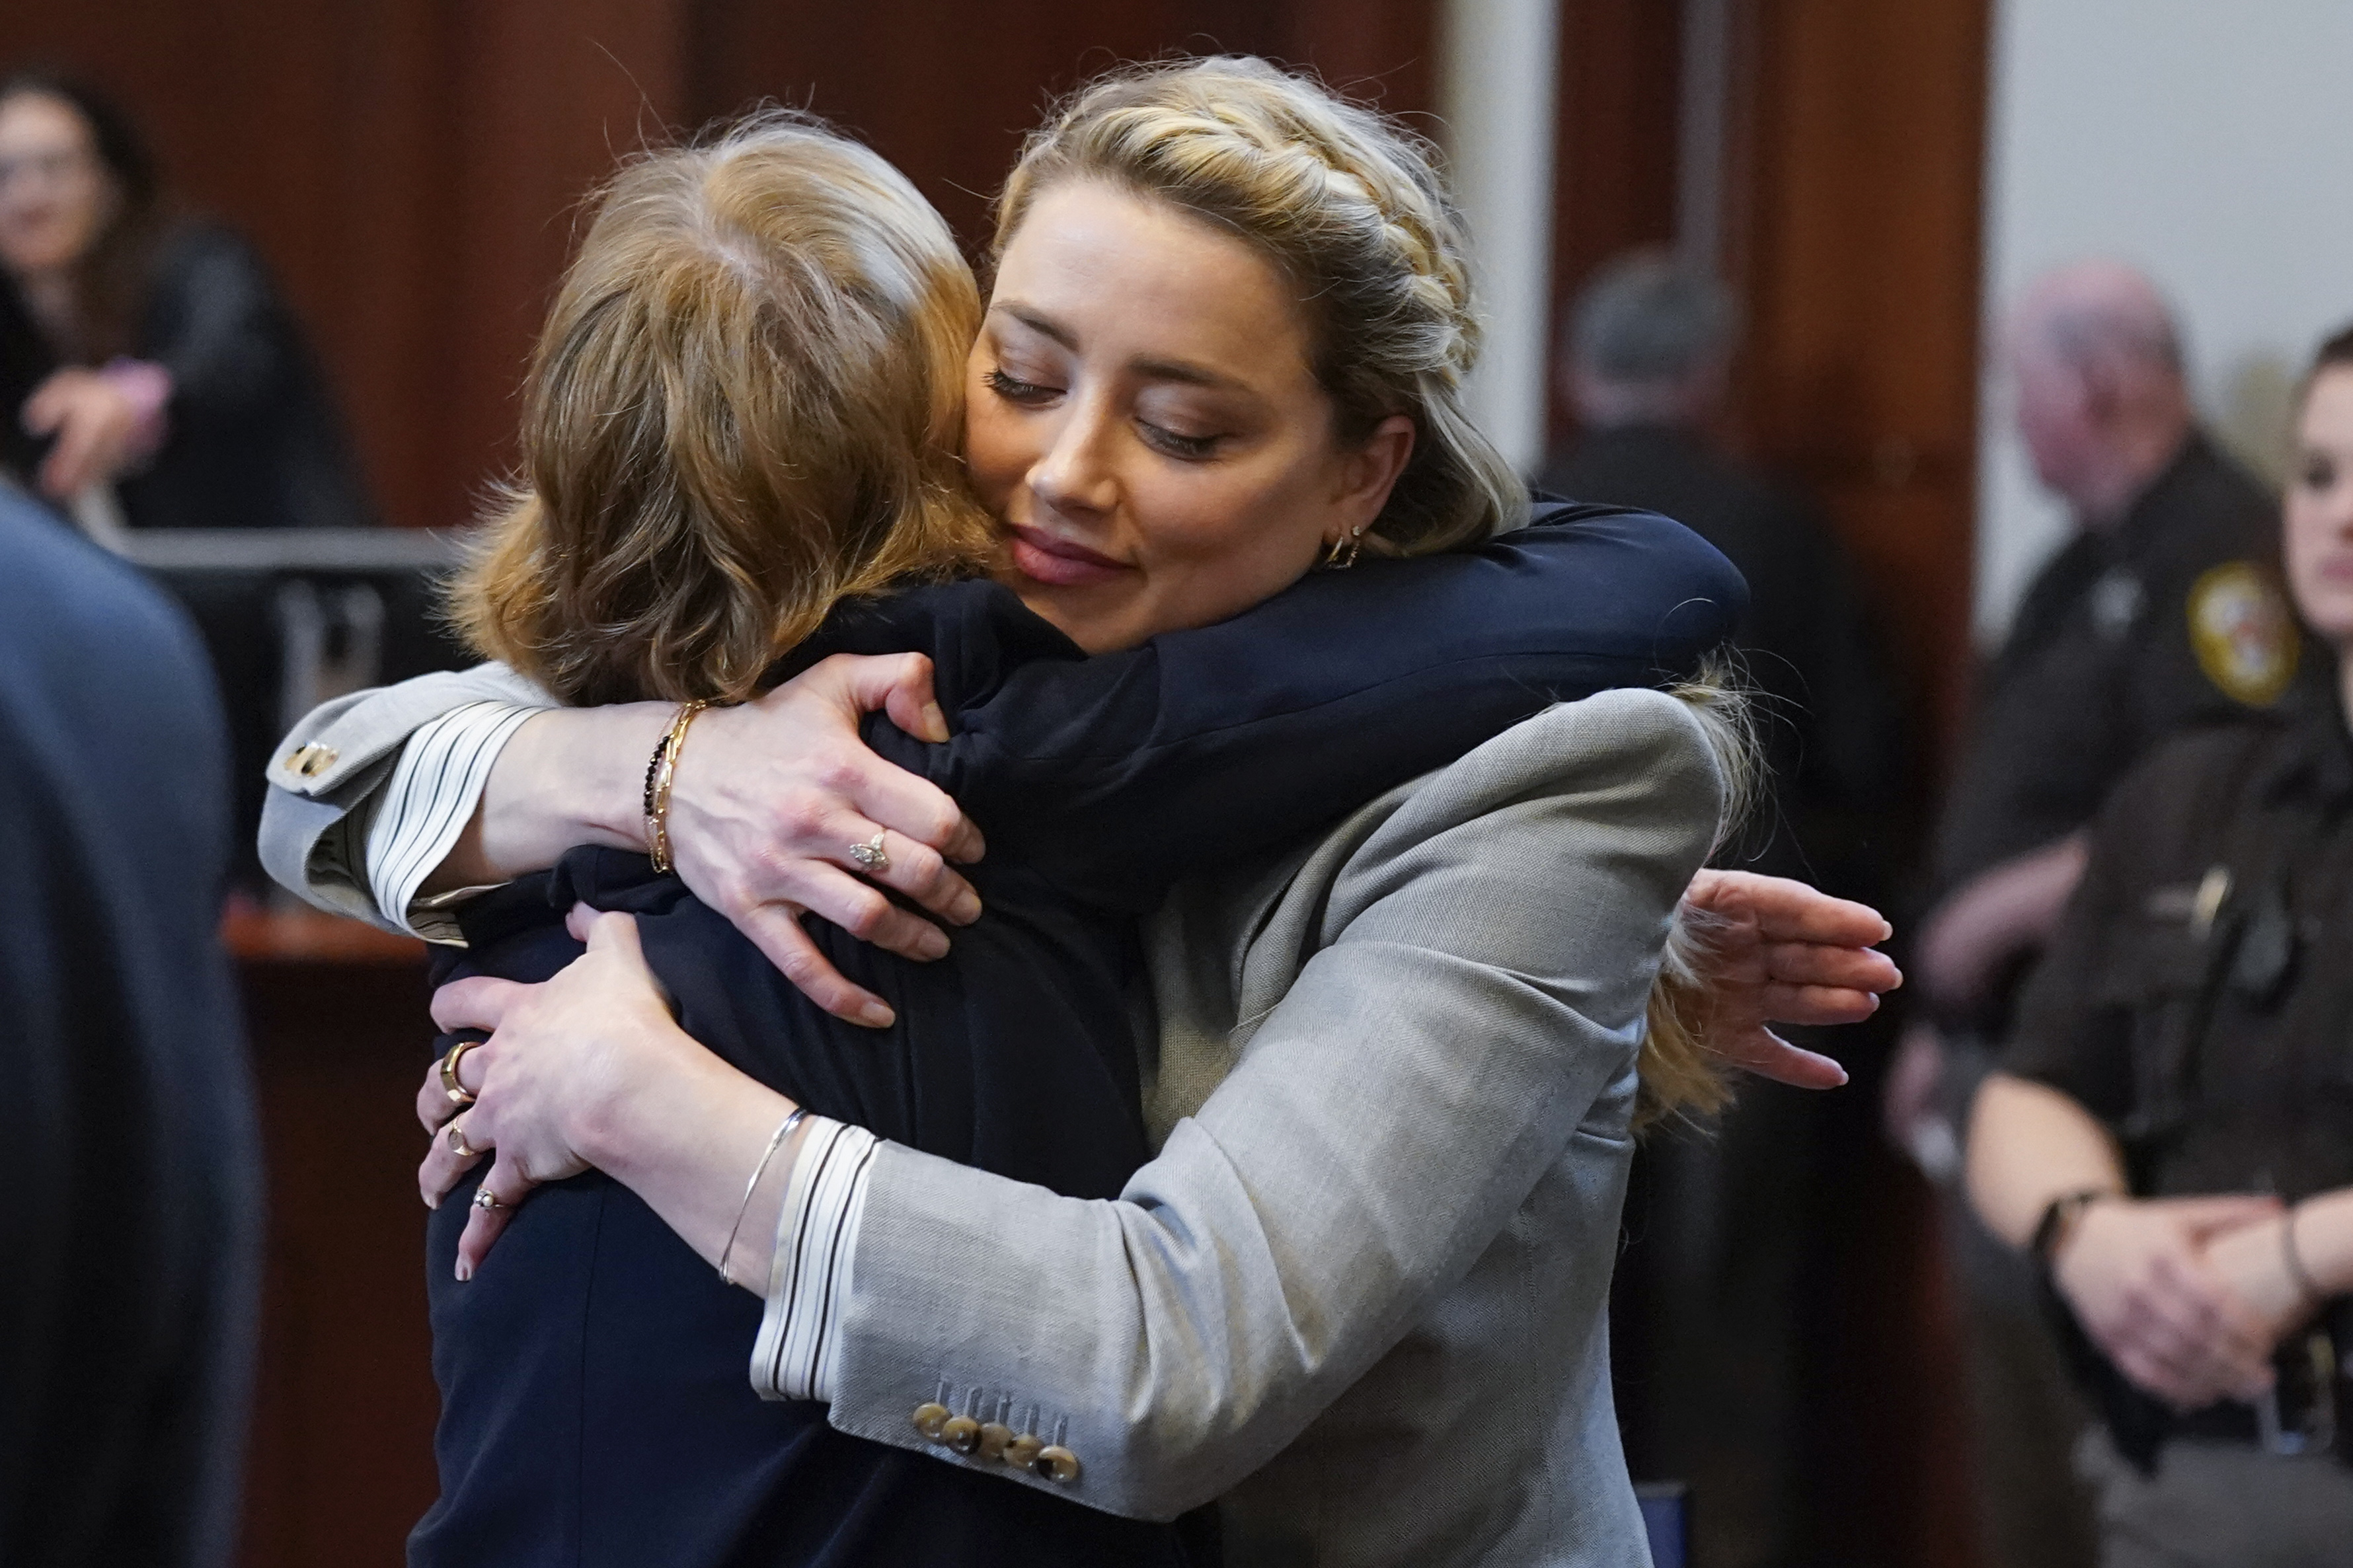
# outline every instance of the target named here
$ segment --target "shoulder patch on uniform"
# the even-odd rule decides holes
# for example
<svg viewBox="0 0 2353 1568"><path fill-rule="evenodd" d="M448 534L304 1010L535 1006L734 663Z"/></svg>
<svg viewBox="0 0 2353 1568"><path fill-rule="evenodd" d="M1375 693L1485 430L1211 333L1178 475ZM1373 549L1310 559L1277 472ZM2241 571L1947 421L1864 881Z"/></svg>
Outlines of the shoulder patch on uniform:
<svg viewBox="0 0 2353 1568"><path fill-rule="evenodd" d="M2299 651L2297 626L2283 592L2271 575L2252 562L2233 561L2213 567L2198 578L2188 595L2187 612L2191 642L2200 668L2214 685L2232 700L2251 707L2270 707L2287 689L2295 672Z"/></svg>

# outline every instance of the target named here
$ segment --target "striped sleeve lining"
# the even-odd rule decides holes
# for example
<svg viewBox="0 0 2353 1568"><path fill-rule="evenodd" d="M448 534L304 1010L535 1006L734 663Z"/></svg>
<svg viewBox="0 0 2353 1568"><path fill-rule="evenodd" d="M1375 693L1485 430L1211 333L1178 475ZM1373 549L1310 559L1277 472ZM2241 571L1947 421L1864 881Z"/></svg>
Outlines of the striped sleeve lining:
<svg viewBox="0 0 2353 1568"><path fill-rule="evenodd" d="M874 1151L881 1142L863 1129L812 1115L788 1179L765 1304L752 1358L751 1381L754 1391L766 1400L828 1400L838 1379L840 1312L849 1295L851 1268Z"/></svg>
<svg viewBox="0 0 2353 1568"><path fill-rule="evenodd" d="M481 701L463 706L420 727L409 739L382 795L382 805L367 833L366 858L367 885L386 921L429 942L458 945L464 943L453 913L444 909L417 906L417 889L447 856L471 817L499 752L516 730L539 710L495 701Z"/></svg>

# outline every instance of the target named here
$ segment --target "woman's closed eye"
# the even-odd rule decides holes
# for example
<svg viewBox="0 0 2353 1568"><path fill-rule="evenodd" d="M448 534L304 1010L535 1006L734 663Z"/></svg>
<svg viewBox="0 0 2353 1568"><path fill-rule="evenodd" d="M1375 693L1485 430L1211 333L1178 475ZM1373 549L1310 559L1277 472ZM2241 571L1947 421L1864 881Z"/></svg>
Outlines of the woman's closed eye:
<svg viewBox="0 0 2353 1568"><path fill-rule="evenodd" d="M985 379L991 390L1007 401L1023 406L1037 406L1062 395L1063 389L1021 379L999 366L987 372Z"/></svg>
<svg viewBox="0 0 2353 1568"><path fill-rule="evenodd" d="M1136 423L1146 443L1166 455L1186 461L1202 461L1213 457L1224 437L1220 436L1188 436L1140 418Z"/></svg>

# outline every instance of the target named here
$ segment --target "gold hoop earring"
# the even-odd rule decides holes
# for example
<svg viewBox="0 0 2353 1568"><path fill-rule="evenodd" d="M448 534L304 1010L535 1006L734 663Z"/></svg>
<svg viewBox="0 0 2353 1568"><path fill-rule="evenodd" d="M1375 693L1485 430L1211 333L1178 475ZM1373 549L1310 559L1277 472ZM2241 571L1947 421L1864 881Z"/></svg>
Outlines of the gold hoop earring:
<svg viewBox="0 0 2353 1568"><path fill-rule="evenodd" d="M1345 570L1356 564L1361 547L1362 526L1352 530L1345 538L1333 541L1327 544L1320 564L1326 570Z"/></svg>

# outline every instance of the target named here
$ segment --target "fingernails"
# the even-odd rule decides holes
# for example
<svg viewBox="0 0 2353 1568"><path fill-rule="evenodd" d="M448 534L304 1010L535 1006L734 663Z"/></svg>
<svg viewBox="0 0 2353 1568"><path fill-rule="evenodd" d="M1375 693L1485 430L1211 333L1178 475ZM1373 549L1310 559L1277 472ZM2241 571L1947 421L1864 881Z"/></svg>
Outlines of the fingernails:
<svg viewBox="0 0 2353 1568"><path fill-rule="evenodd" d="M926 961L942 958L950 951L950 944L946 936L935 928L927 926L916 940L916 956Z"/></svg>
<svg viewBox="0 0 2353 1568"><path fill-rule="evenodd" d="M439 1196L433 1194L424 1194L424 1202L428 1210L438 1210L439 1203Z"/></svg>
<svg viewBox="0 0 2353 1568"><path fill-rule="evenodd" d="M957 924L971 924L977 920L982 912L982 904L976 893L967 889L955 896L947 910L947 918Z"/></svg>
<svg viewBox="0 0 2353 1568"><path fill-rule="evenodd" d="M951 737L943 710L935 701L925 705L923 710L926 739L935 743L945 743Z"/></svg>
<svg viewBox="0 0 2353 1568"><path fill-rule="evenodd" d="M860 1012L860 1021L872 1027L888 1027L895 1022L895 1014L889 1006L879 1002L867 1004Z"/></svg>
<svg viewBox="0 0 2353 1568"><path fill-rule="evenodd" d="M472 1275L472 1268L470 1263L462 1257L456 1263L455 1277L459 1283L470 1281Z"/></svg>

